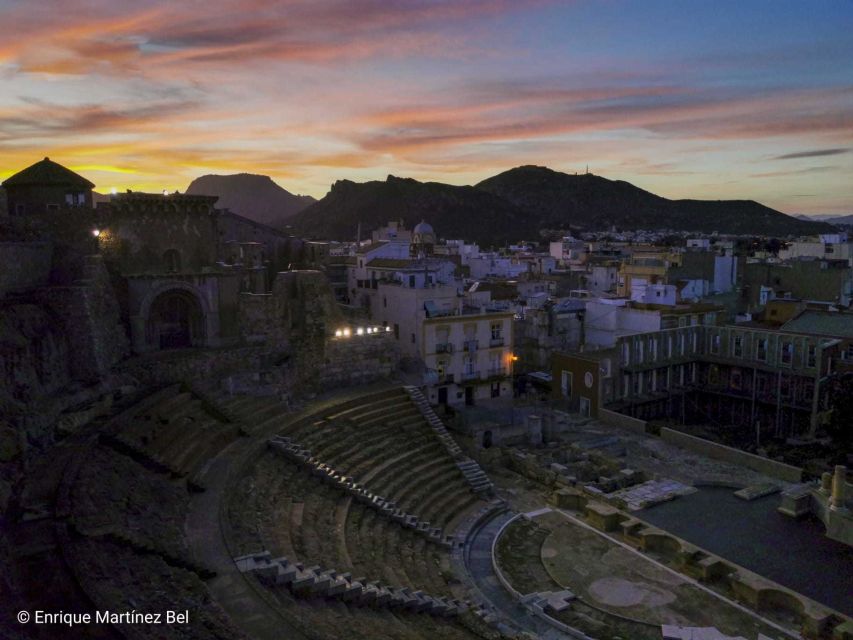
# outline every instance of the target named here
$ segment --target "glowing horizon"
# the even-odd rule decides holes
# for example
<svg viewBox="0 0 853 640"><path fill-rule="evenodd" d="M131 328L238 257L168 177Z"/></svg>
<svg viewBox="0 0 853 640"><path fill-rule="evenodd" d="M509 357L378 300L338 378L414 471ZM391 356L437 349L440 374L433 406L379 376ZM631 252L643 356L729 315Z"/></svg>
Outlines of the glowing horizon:
<svg viewBox="0 0 853 640"><path fill-rule="evenodd" d="M0 180L47 156L92 180L99 190L184 191L191 180L205 174L254 173L268 175L289 191L321 198L336 179L383 180L388 174L467 185L516 166L533 163L566 172L585 171L628 182L668 198L752 199L787 213L853 213L853 5L846 3L750 2L606 2L369 0L283 3L266 0L135 4L125 0L69 0L60 7L46 1L0 0L0 14L6 27L0 49Z"/></svg>

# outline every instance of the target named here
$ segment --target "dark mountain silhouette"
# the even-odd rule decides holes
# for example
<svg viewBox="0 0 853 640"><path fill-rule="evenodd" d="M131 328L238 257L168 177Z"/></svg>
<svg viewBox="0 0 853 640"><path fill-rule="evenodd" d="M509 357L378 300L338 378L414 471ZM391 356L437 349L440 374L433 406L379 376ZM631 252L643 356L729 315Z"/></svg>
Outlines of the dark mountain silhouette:
<svg viewBox="0 0 853 640"><path fill-rule="evenodd" d="M311 196L295 195L278 185L268 176L243 173L231 175L206 175L193 180L185 192L192 195L214 195L219 197L216 207L227 208L235 213L264 224L280 227L287 223L291 217L315 201Z"/></svg>
<svg viewBox="0 0 853 640"><path fill-rule="evenodd" d="M853 225L853 214L848 215L840 216L835 216L826 219L826 222L836 225Z"/></svg>
<svg viewBox="0 0 853 640"><path fill-rule="evenodd" d="M669 200L638 188L627 182L610 180L590 174L571 175L536 166L523 166L502 173L473 186L461 187L389 176L387 180L358 183L345 180L336 182L326 196L295 216L290 221L297 233L310 237L337 239L354 239L360 221L363 236L389 220L403 219L409 227L424 219L430 222L441 237L462 238L488 246L523 239L538 239L541 229L577 229L605 230L615 225L619 229L671 229L692 231L783 236L831 231L833 227L825 223L802 221L752 201L741 200L727 201Z"/></svg>
<svg viewBox="0 0 853 640"><path fill-rule="evenodd" d="M538 236L538 232L527 221L523 212L502 198L470 186L453 186L441 183L420 182L413 179L388 176L387 180L358 183L347 180L336 181L325 197L296 215L291 221L296 233L309 237L337 239L355 239L360 222L363 238L368 236L372 230L392 220L402 219L410 229L424 218L444 237L475 240L487 245L520 238L526 234L531 237Z"/></svg>
<svg viewBox="0 0 853 640"><path fill-rule="evenodd" d="M653 194L624 181L615 181L590 174L571 175L536 166L523 166L502 173L478 183L477 187L504 198L529 214L537 216L540 228L564 228L574 226L584 229L605 229L615 225L619 229L648 229L663 228L692 231L768 235L806 234L829 231L833 228L825 223L800 220L750 200L670 200Z"/></svg>

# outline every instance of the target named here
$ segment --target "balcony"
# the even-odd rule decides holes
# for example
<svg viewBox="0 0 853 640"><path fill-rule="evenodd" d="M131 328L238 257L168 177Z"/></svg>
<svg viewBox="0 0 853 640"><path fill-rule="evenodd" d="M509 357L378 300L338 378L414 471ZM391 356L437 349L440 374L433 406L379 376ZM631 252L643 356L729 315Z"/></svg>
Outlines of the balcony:
<svg viewBox="0 0 853 640"><path fill-rule="evenodd" d="M469 352L473 352L478 350L479 345L478 340L466 340L464 343L464 350Z"/></svg>
<svg viewBox="0 0 853 640"><path fill-rule="evenodd" d="M444 343L437 343L435 346L435 353L453 353L453 344L448 342Z"/></svg>
<svg viewBox="0 0 853 640"><path fill-rule="evenodd" d="M472 380L476 380L480 378L480 371L473 371L469 372L463 372L460 378L464 381Z"/></svg>
<svg viewBox="0 0 853 640"><path fill-rule="evenodd" d="M506 367L496 367L488 369L488 378L505 377L507 374Z"/></svg>
<svg viewBox="0 0 853 640"><path fill-rule="evenodd" d="M499 337L495 338L494 337L490 339L490 347L500 347L504 346L505 342L505 341L503 337Z"/></svg>
<svg viewBox="0 0 853 640"><path fill-rule="evenodd" d="M454 383L454 374L440 374L437 370L431 369L425 371L423 378L423 383L427 385L442 385Z"/></svg>

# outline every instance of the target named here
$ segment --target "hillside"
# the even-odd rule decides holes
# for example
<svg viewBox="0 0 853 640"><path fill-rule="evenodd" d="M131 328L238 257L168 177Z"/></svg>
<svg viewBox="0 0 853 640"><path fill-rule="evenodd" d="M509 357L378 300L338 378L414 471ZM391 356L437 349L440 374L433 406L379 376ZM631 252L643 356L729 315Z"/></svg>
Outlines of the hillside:
<svg viewBox="0 0 853 640"><path fill-rule="evenodd" d="M422 183L412 179L388 176L387 180L356 183L346 180L337 181L325 197L296 215L291 221L295 231L301 235L314 238L355 239L360 222L363 237L367 237L372 230L392 220L402 219L410 228L423 219L428 220L442 237L475 240L486 246L524 237L538 238L538 229L527 221L523 212L501 198L470 186L455 186L430 182Z"/></svg>
<svg viewBox="0 0 853 640"><path fill-rule="evenodd" d="M832 224L839 225L853 225L853 214L842 216L835 216L831 218L826 219L826 221Z"/></svg>
<svg viewBox="0 0 853 640"><path fill-rule="evenodd" d="M227 208L240 215L271 226L281 226L288 222L291 217L316 201L312 197L292 194L277 184L268 176L243 173L231 175L206 175L192 181L185 193L193 195L214 195L219 197L216 207Z"/></svg>
<svg viewBox="0 0 853 640"><path fill-rule="evenodd" d="M750 200L707 201L699 200L670 200L643 190L625 181L614 181L590 174L571 175L536 166L526 166L513 169L484 180L476 186L505 199L530 215L538 217L540 228L563 228L574 226L586 229L605 229L614 225L620 229L643 228L665 228L725 233L771 235L807 234L831 230L831 226L824 223L803 221Z"/></svg>
<svg viewBox="0 0 853 640"><path fill-rule="evenodd" d="M363 237L386 221L402 218L409 227L424 219L429 220L441 237L466 239L487 246L523 239L539 239L540 229L580 229L603 230L615 225L618 229L665 228L694 231L783 236L824 232L833 228L826 223L799 220L752 201L668 200L623 181L614 181L593 175L568 175L542 167L526 166L501 173L470 188L389 176L387 180L358 183L345 180L336 182L326 196L292 218L291 223L298 234L315 238L354 239L360 221Z"/></svg>

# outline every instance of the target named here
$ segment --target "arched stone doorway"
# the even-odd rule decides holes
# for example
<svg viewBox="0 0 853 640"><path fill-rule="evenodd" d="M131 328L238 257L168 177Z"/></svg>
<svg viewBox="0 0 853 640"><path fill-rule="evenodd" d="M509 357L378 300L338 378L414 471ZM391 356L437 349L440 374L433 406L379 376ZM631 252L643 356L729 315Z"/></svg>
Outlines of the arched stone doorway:
<svg viewBox="0 0 853 640"><path fill-rule="evenodd" d="M160 294L152 301L146 327L147 344L153 349L175 349L206 345L205 319L201 304L196 296L184 289L171 289Z"/></svg>

